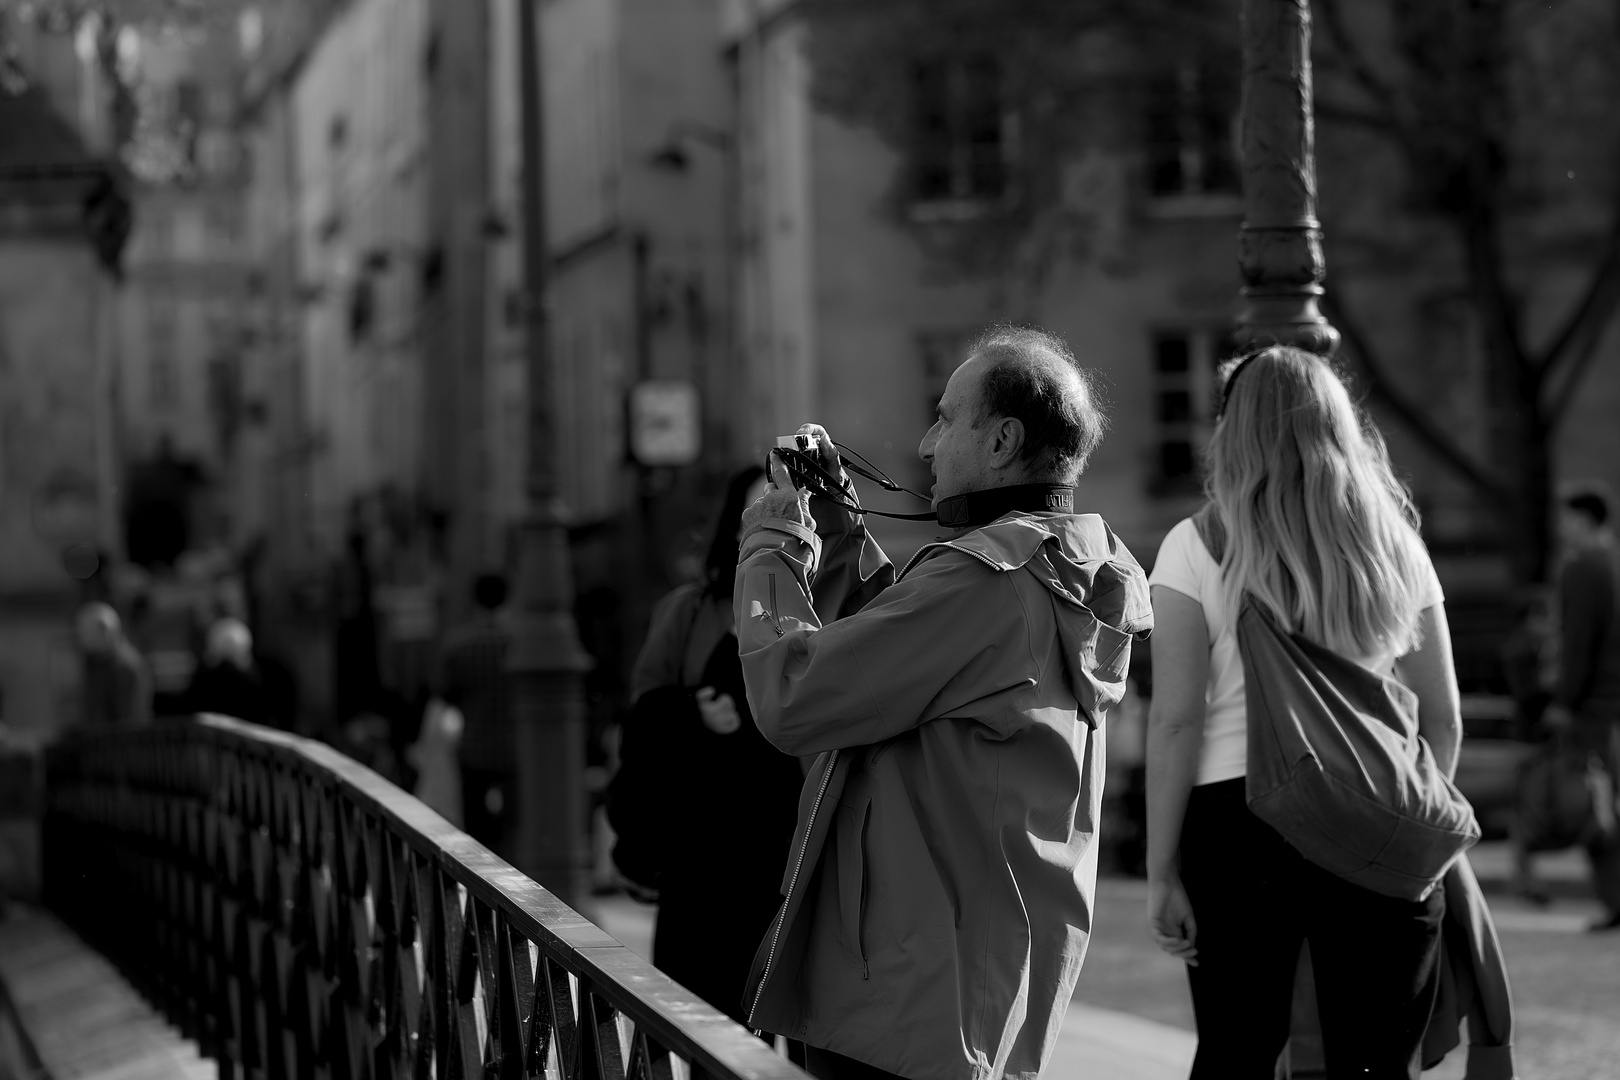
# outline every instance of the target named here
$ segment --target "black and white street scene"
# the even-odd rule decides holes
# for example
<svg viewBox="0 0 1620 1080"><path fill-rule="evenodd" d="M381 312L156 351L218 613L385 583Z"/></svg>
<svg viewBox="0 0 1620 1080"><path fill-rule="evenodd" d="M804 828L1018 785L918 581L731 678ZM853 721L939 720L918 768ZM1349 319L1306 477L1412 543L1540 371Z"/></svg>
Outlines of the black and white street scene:
<svg viewBox="0 0 1620 1080"><path fill-rule="evenodd" d="M450 1080L1609 1080L1620 1075L1620 58L1620 4L1575 0L0 0L0 1080Z"/></svg>

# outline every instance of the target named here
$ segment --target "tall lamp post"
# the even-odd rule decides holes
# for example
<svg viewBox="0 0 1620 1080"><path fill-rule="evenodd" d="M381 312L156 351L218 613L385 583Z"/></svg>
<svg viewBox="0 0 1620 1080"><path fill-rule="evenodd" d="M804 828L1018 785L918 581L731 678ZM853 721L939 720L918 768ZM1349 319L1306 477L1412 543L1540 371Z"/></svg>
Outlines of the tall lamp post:
<svg viewBox="0 0 1620 1080"><path fill-rule="evenodd" d="M506 668L513 681L513 705L519 786L516 865L565 902L578 908L586 896L585 798L583 779L586 729L583 676L592 663L581 645L573 612L572 570L556 467L555 377L550 346L549 251L545 215L545 172L538 0L512 0L518 4L518 90L522 136L523 259L528 369L527 516L522 528L513 635Z"/></svg>
<svg viewBox="0 0 1620 1080"><path fill-rule="evenodd" d="M1322 224L1315 214L1315 104L1311 86L1311 0L1243 0L1243 226L1238 231L1238 268L1243 274L1244 312L1238 318L1238 343L1245 349L1265 345L1291 345L1327 359L1338 346L1338 333L1317 308L1327 267L1322 256ZM1294 988L1293 1022L1281 1074L1296 1080L1323 1075L1322 1034L1308 956Z"/></svg>
<svg viewBox="0 0 1620 1080"><path fill-rule="evenodd" d="M1329 358L1339 344L1340 334L1317 309L1325 273L1321 225L1317 218L1309 0L1242 0L1242 181L1245 217L1239 232L1239 260L1245 304L1235 334L1242 348L1282 343ZM1325 1075L1315 989L1307 956L1303 959L1294 995L1291 1033L1281 1074L1295 1080Z"/></svg>
<svg viewBox="0 0 1620 1080"><path fill-rule="evenodd" d="M1339 343L1339 333L1317 310L1325 273L1320 224L1316 217L1316 184L1309 0L1242 0L1242 181L1245 217L1239 233L1239 261L1246 307L1239 319L1237 338L1241 345L1285 344L1330 357Z"/></svg>

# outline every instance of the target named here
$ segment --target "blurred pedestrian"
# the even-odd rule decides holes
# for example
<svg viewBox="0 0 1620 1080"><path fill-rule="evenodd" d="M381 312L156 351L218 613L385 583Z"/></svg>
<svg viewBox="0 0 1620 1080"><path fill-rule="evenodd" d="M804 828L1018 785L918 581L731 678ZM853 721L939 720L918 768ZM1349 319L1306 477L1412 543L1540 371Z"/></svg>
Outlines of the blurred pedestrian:
<svg viewBox="0 0 1620 1080"><path fill-rule="evenodd" d="M1549 733L1540 720L1551 699L1555 676L1550 663L1555 629L1548 597L1538 592L1525 596L1516 609L1515 627L1501 644L1499 656L1503 676L1514 705L1513 736L1517 741L1534 744L1544 743ZM1547 838L1537 835L1538 829L1525 803L1526 780L1546 753L1545 749L1532 752L1520 765L1518 773L1518 795L1510 826L1510 842L1513 850L1516 892L1523 898L1541 907L1551 902L1551 896L1535 874L1533 854L1547 847Z"/></svg>
<svg viewBox="0 0 1620 1080"><path fill-rule="evenodd" d="M1145 577L1130 553L1098 515L1077 512L1075 486L1105 427L1090 379L1062 341L1037 329L997 328L982 336L952 375L918 452L934 473L933 508L948 536L924 547L899 575L866 531L838 450L819 426L799 428L815 452L815 470L801 457L791 474L777 454L770 491L747 513L735 595L742 663L758 726L774 746L816 757L807 775L782 911L758 952L749 997L751 1025L805 1041L808 1071L818 1079L899 1076L920 1080L1034 1080L1051 1060L1092 932L1104 768L1104 716L1123 695L1133 638L1152 626Z"/></svg>
<svg viewBox="0 0 1620 1080"><path fill-rule="evenodd" d="M263 679L254 658L252 634L242 620L227 616L213 621L207 631L202 660L185 693L186 711L192 713L215 713L257 724L265 724L269 718L268 702Z"/></svg>
<svg viewBox="0 0 1620 1080"><path fill-rule="evenodd" d="M517 763L510 694L510 678L504 667L512 636L502 609L509 595L506 578L488 573L477 576L473 586L474 614L447 634L441 655L437 685L437 695L463 715L459 752L464 830L503 858L512 859L515 836Z"/></svg>
<svg viewBox="0 0 1620 1080"><path fill-rule="evenodd" d="M376 713L381 695L378 630L373 578L363 506L357 502L351 508L344 553L337 566L334 580L336 620L333 636L334 712L341 723L361 713Z"/></svg>
<svg viewBox="0 0 1620 1080"><path fill-rule="evenodd" d="M744 686L731 605L742 512L765 490L764 470L755 465L732 476L707 552L702 581L679 587L657 605L645 643L632 670L633 707L621 744L622 765L609 796L609 818L619 836L614 857L625 876L658 895L653 961L660 969L739 1021L745 1018L741 1003L750 964L778 906L803 775L798 760L769 746L754 724Z"/></svg>
<svg viewBox="0 0 1620 1080"><path fill-rule="evenodd" d="M107 727L145 723L151 719L152 701L152 680L146 661L125 635L120 617L108 603L94 602L82 607L76 619L76 631L84 666L82 720L86 727Z"/></svg>
<svg viewBox="0 0 1620 1080"><path fill-rule="evenodd" d="M1154 684L1147 745L1149 919L1160 948L1186 962L1199 1037L1192 1078L1271 1077L1289 1034L1291 1005L1302 942L1309 941L1329 1076L1415 1077L1418 1053L1438 990L1443 887L1417 902L1374 893L1310 862L1248 808L1248 663L1237 646L1236 617L1245 596L1288 631L1384 675L1393 672L1417 695L1417 728L1447 775L1454 771L1461 738L1459 703L1441 588L1419 534L1409 494L1393 474L1381 436L1358 414L1343 383L1320 357L1276 346L1227 367L1222 413L1210 441L1207 484L1215 523L1207 538L1195 518L1184 519L1165 537L1152 574Z"/></svg>
<svg viewBox="0 0 1620 1080"><path fill-rule="evenodd" d="M416 776L412 794L457 827L463 827L463 800L459 762L459 746L464 726L464 719L459 709L433 697L425 710L417 740L407 748L406 757Z"/></svg>
<svg viewBox="0 0 1620 1080"><path fill-rule="evenodd" d="M1547 727L1570 741L1601 766L1600 790L1593 794L1597 819L1588 831L1587 847L1594 891L1605 911L1589 929L1599 931L1620 929L1620 841L1614 822L1617 757L1616 740L1620 735L1620 552L1612 525L1610 501L1598 487L1574 490L1563 499L1559 519L1560 534L1566 553L1559 577L1559 675L1554 699L1542 716Z"/></svg>

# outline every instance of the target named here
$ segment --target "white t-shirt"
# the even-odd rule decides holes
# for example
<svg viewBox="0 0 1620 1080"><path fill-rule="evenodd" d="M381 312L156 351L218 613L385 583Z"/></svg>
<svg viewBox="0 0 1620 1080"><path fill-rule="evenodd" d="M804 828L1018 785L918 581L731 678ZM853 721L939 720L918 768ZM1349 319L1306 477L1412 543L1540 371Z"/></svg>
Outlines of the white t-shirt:
<svg viewBox="0 0 1620 1080"><path fill-rule="evenodd" d="M1211 645L1207 687L1204 736L1195 783L1200 786L1246 775L1246 704L1242 664L1232 620L1227 613L1218 564L1205 546L1191 517L1178 523L1164 539L1148 583L1168 587L1200 603ZM1423 565L1427 580L1422 609L1444 602L1444 595L1432 565L1425 553ZM1388 673L1396 657L1392 647L1379 654L1354 659L1373 670Z"/></svg>

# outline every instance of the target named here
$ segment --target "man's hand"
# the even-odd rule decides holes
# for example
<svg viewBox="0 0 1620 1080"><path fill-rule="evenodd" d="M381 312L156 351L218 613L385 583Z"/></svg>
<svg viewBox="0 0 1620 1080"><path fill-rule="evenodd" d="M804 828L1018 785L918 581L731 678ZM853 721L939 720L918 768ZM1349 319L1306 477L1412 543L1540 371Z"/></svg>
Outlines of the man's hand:
<svg viewBox="0 0 1620 1080"><path fill-rule="evenodd" d="M1556 703L1548 705L1542 713L1541 722L1546 728L1555 733L1561 733L1569 730L1574 725L1574 717L1569 707Z"/></svg>
<svg viewBox="0 0 1620 1080"><path fill-rule="evenodd" d="M849 488L851 481L842 464L840 456L829 433L820 424L808 423L799 427L796 434L811 436L815 442L817 459L822 468L837 479L840 486L845 489Z"/></svg>
<svg viewBox="0 0 1620 1080"><path fill-rule="evenodd" d="M1156 942L1164 952L1192 966L1197 966L1196 921L1184 887L1178 877L1166 879L1149 877L1148 914L1152 933Z"/></svg>
<svg viewBox="0 0 1620 1080"><path fill-rule="evenodd" d="M706 728L718 734L731 734L741 727L741 718L733 698L728 694L717 694L713 686L706 686L698 689L695 694L700 716Z"/></svg>
<svg viewBox="0 0 1620 1080"><path fill-rule="evenodd" d="M789 472L773 451L770 457L770 486L757 502L744 511L741 521L741 535L746 536L767 520L778 519L798 523L813 531L816 524L809 511L809 493L794 486Z"/></svg>

